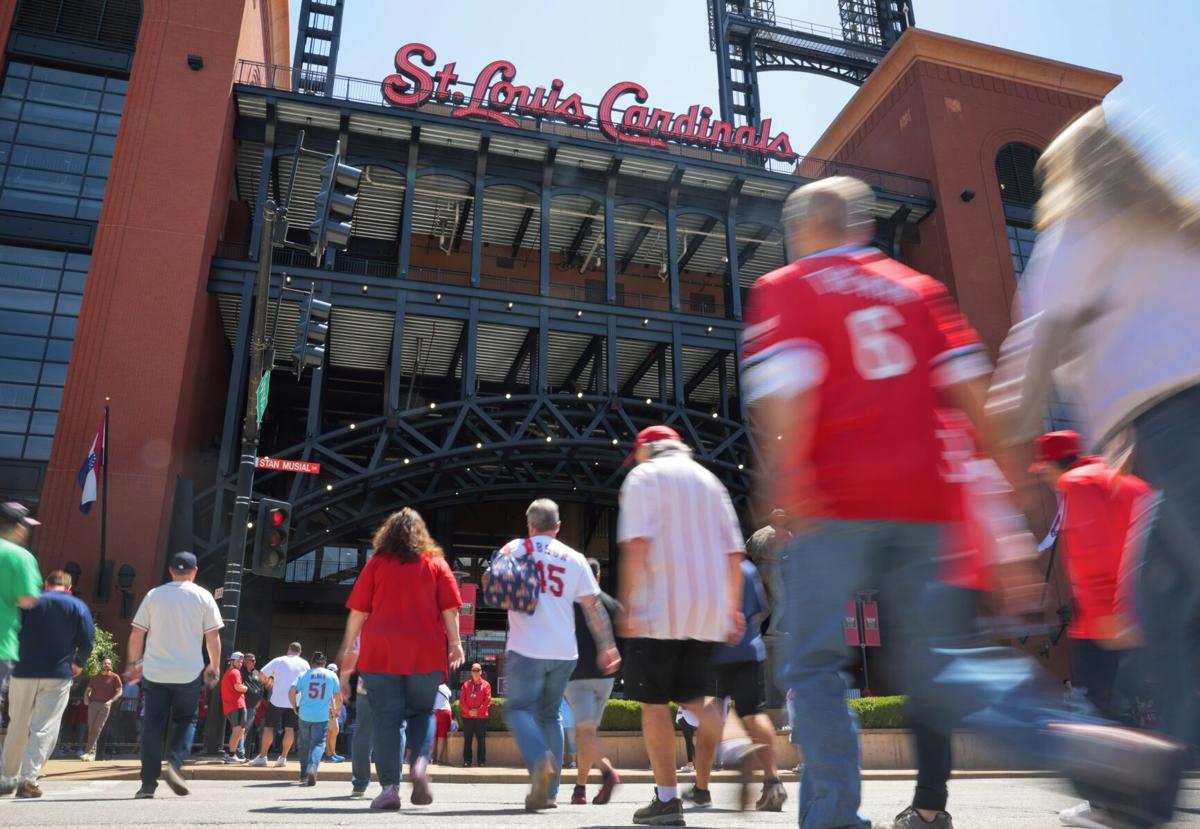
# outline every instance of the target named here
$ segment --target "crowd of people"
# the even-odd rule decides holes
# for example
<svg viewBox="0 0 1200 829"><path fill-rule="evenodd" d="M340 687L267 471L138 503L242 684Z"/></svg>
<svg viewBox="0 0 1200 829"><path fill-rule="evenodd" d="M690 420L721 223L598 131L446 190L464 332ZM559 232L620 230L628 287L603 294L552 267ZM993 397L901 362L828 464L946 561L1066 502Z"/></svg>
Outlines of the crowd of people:
<svg viewBox="0 0 1200 829"><path fill-rule="evenodd" d="M783 206L790 264L761 278L750 292L741 375L758 457L752 513L764 526L744 544L729 493L669 425L648 426L637 435L620 494L616 596L601 591L599 564L564 543L558 504L540 497L525 510L526 533L501 547L493 561L536 573L535 595L509 605L503 715L530 775L525 810L556 809L565 755L575 770L570 804L584 806L593 769L601 781L591 803L606 804L621 781L598 730L619 671L626 697L640 703L642 734L654 777L654 797L632 815L635 825L684 825L684 804L711 806L710 779L717 762L740 773L739 807L750 808L753 773L762 771L755 809L779 811L786 801L767 704L776 687L786 691L791 733L804 758L798 806L803 829L863 828L858 744L845 675L844 602L864 588L880 591L889 675L906 696L918 767L915 795L890 829L950 829L951 735L964 724L1070 779L1085 800L1059 816L1070 827L1150 827L1168 823L1197 732L1197 653L1192 635L1200 618L1200 350L1189 344L1189 327L1200 314L1200 214L1096 108L1067 128L1041 157L1037 242L997 368L943 285L871 248L873 193L862 181L837 176L800 187ZM370 808L398 810L406 765L412 805L432 803L429 763L446 761L453 697L460 709L464 765L485 766L493 690L476 662L466 682L450 684L465 657L459 626L460 586L419 513L407 506L385 520L347 602L348 617L335 666L320 652L305 661L299 642L258 670L253 654L233 653L219 674L221 617L211 593L195 585L196 558L183 551L169 561L172 581L148 592L133 620L123 684L107 662L86 687L88 760L115 704L124 713L135 683L143 701L140 798L154 797L160 776L177 795L189 792L179 769L190 747L201 690L220 684L226 762L266 766L278 729L280 768L298 740L300 784L315 785L322 761L334 759L348 701L354 700L352 796L366 796L373 766L380 789ZM44 577L22 544L35 520L18 504L0 507L0 678L11 684L0 793L32 798L72 687L92 648L92 618L60 570ZM1078 692L1059 689L1031 656L1003 644L1044 617L1045 579L1027 517L1039 511L1039 479L1060 504L1056 530L1073 596L1066 628ZM1148 682L1151 668L1161 694L1153 734L1120 726L1117 686L1123 671ZM1044 431L1045 402L1052 379L1076 398L1084 415L1082 430ZM692 786L679 790L675 715L683 726ZM1127 657L1139 645L1151 659Z"/></svg>

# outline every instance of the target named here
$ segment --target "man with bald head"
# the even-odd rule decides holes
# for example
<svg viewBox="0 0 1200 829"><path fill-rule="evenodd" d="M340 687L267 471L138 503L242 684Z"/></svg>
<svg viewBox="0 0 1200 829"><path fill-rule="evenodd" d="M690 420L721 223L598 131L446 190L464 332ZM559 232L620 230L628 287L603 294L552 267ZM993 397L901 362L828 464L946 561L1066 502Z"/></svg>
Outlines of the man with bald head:
<svg viewBox="0 0 1200 829"><path fill-rule="evenodd" d="M870 245L874 229L872 189L854 178L832 177L801 187L788 198L782 211L792 263L762 277L752 289L748 306L742 382L762 460L755 500L758 516L775 515L781 534L794 531L783 556L785 606L777 676L793 692L794 736L805 758L800 807L805 829L870 827L859 814L860 786L856 732L845 702L843 607L861 589L882 589L884 608L903 608L889 626L889 649L904 653L924 612L920 599L930 578L942 527L952 519L951 502L940 474L941 450L936 434L935 410L940 393L980 420L989 366L984 350L939 283L892 260Z"/></svg>
<svg viewBox="0 0 1200 829"><path fill-rule="evenodd" d="M976 646L969 633L973 617L966 613L967 635L948 631L964 619L928 586L937 577L944 530L961 518L961 500L944 468L938 408L952 405L968 417L988 448L997 445L983 410L989 365L983 347L938 282L871 249L873 192L859 180L837 176L799 188L785 203L783 214L793 263L762 277L752 289L747 314L742 385L763 462L755 497L759 515L783 508L794 534L784 557L787 632L778 674L793 694L793 735L805 759L800 808L803 829L870 829L858 812L861 789L855 728L845 702L843 616L846 601L863 589L878 589L889 639L884 656L896 660L896 677L909 694L908 716L945 738L967 714L978 729L1036 762L1058 765L1093 803L1097 826L1150 826L1169 816L1174 794L1162 782L1175 780L1184 754L1167 742L1072 717L1038 680L1039 668L1026 654ZM1037 609L1042 586L1033 544L1012 543L1025 528L1009 526L989 551L989 572L1000 589L1000 611L1011 615ZM918 789L922 799L897 816L890 829L953 829L943 793Z"/></svg>

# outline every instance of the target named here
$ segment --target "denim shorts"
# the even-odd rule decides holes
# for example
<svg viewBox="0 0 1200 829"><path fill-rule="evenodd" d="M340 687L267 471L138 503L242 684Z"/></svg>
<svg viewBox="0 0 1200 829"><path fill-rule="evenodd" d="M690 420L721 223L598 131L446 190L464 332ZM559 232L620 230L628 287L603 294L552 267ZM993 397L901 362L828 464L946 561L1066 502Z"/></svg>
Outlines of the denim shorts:
<svg viewBox="0 0 1200 829"><path fill-rule="evenodd" d="M599 679L582 679L569 681L566 690L566 697L576 723L600 723L606 704L611 695L614 682L614 678L601 678Z"/></svg>

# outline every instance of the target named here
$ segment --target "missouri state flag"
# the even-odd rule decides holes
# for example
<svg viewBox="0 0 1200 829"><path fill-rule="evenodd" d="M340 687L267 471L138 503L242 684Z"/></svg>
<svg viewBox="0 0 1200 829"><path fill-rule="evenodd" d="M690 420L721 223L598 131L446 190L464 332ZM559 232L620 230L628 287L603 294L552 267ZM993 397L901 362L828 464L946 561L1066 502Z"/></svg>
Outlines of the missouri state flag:
<svg viewBox="0 0 1200 829"><path fill-rule="evenodd" d="M79 485L81 489L80 511L85 514L89 513L93 503L97 500L98 487L97 482L98 472L104 465L104 452L106 445L106 422L102 419L99 427L88 454L80 469L79 476Z"/></svg>

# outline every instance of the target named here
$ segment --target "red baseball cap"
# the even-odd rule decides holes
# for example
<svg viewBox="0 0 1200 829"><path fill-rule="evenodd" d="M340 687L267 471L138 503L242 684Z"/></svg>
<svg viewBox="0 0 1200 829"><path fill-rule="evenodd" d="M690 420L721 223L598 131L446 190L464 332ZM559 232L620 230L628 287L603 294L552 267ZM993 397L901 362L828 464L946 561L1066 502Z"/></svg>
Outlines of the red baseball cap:
<svg viewBox="0 0 1200 829"><path fill-rule="evenodd" d="M633 463L638 449L653 442L664 440L683 441L674 429L664 425L654 425L642 429L636 437L633 449L626 459L623 465L627 466Z"/></svg>
<svg viewBox="0 0 1200 829"><path fill-rule="evenodd" d="M1082 455L1085 451L1083 439L1080 434L1072 430L1061 430L1047 433L1037 438L1034 443L1034 455L1035 461L1029 468L1030 472L1037 472L1049 462Z"/></svg>

